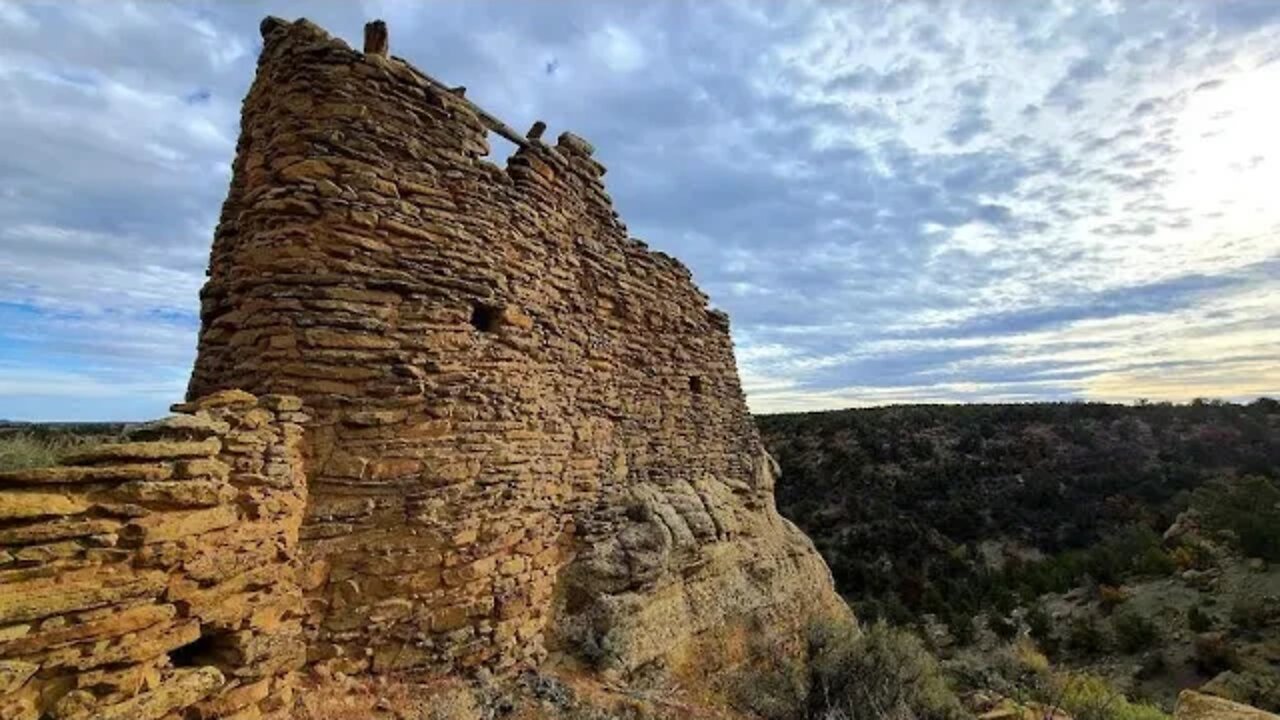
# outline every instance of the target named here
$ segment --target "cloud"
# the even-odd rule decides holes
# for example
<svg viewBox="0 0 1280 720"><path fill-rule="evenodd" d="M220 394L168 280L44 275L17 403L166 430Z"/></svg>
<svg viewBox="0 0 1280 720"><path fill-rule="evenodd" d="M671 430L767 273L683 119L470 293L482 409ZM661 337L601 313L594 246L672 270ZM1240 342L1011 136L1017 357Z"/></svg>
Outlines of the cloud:
<svg viewBox="0 0 1280 720"><path fill-rule="evenodd" d="M553 133L572 129L596 144L616 204L635 235L687 262L716 305L730 312L748 399L758 411L890 402L1098 398L1280 395L1280 381L1264 358L1275 357L1280 214L1271 196L1280 179L1280 156L1267 152L1280 112L1272 91L1280 84L1280 13L1274 3L1135 2L1075 7L1028 3L588 3L256 3L95 5L42 3L0 4L0 134L13 139L0 159L0 416L136 418L159 414L180 393L194 347L200 285L234 150L240 103L252 78L261 16L307 17L354 42L367 18L387 18L393 51L449 83L516 128L544 119Z"/></svg>
<svg viewBox="0 0 1280 720"><path fill-rule="evenodd" d="M947 132L947 136L955 145L964 145L979 135L988 132L992 127L991 121L986 117L981 108L971 107L965 109Z"/></svg>
<svg viewBox="0 0 1280 720"><path fill-rule="evenodd" d="M912 89L921 80L921 69L918 63L910 62L881 72L864 65L855 70L839 74L827 81L825 88L831 92L848 91L882 94L900 93Z"/></svg>

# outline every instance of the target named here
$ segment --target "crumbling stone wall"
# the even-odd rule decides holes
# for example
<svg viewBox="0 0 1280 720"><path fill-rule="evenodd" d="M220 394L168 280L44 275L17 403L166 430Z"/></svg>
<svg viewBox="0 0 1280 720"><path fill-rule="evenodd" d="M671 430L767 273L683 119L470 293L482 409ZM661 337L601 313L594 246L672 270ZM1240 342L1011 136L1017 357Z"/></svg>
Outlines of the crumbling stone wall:
<svg viewBox="0 0 1280 720"><path fill-rule="evenodd" d="M295 578L297 540L306 496L299 444L304 418L298 398L270 396L259 399L231 390L174 408L184 413L134 430L128 442L99 446L67 459L63 466L0 473L0 718L7 720L147 720L172 717L249 718L286 717L293 671L304 661L302 596Z"/></svg>
<svg viewBox="0 0 1280 720"><path fill-rule="evenodd" d="M245 100L232 184L217 228L203 299L199 352L189 391L192 397L227 388L300 396L312 417L305 435L310 496L303 532L311 659L343 670L527 666L563 650L624 671L675 663L711 642L749 632L789 638L813 611L840 611L827 569L806 538L773 510L773 466L761 446L740 390L726 315L710 308L683 264L629 237L613 208L590 144L570 133L544 144L540 122L523 138L445 86L387 53L385 26L369 27L367 53L357 52L312 24L266 19L256 81ZM484 160L491 130L516 142L520 148L501 168Z"/></svg>

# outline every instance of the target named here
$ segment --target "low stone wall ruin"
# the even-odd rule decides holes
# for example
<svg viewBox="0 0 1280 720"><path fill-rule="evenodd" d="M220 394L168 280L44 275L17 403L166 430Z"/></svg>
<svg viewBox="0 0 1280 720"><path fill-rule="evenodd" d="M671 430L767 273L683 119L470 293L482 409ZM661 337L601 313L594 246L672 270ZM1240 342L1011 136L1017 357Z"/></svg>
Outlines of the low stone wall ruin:
<svg viewBox="0 0 1280 720"><path fill-rule="evenodd" d="M292 673L306 659L301 623L302 597L295 579L298 533L307 494L299 449L304 418L298 398L227 391L175 407L181 414L132 430L126 442L103 445L77 453L60 466L0 473L0 718L7 720L144 720L179 717L244 719L287 715Z"/></svg>

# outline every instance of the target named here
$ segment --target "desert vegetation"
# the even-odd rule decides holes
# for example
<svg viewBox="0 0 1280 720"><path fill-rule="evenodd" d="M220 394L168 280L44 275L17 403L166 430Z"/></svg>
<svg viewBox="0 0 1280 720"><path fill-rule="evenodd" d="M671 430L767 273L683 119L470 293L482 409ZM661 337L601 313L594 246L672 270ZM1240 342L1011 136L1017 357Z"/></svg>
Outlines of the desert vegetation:
<svg viewBox="0 0 1280 720"><path fill-rule="evenodd" d="M811 535L831 566L839 587L864 620L882 619L923 632L949 667L971 647L984 649L1025 640L1059 668L1052 682L1038 680L1037 701L1059 694L1064 708L1074 695L1100 696L1099 682L1118 689L1110 695L1147 698L1153 711L1169 708L1179 688L1206 686L1216 693L1267 708L1280 708L1280 692L1271 659L1280 648L1280 421L1280 405L1265 399L1246 405L1209 402L1131 407L1080 403L1003 406L897 407L759 418L765 436L784 472L778 488L779 508ZM1125 717L1141 717L1144 702L1126 706L1116 699L1107 706ZM1105 717L1076 704L1075 717Z"/></svg>
<svg viewBox="0 0 1280 720"><path fill-rule="evenodd" d="M1170 716L1157 705L1133 699L1102 676L1055 666L1027 635L980 650L968 649L940 662L916 632L881 621L859 628L841 622L819 622L811 626L806 664L766 664L767 670L739 676L734 695L739 708L769 720L948 720L987 714L991 717L1075 718L1079 720L1166 720Z"/></svg>
<svg viewBox="0 0 1280 720"><path fill-rule="evenodd" d="M116 423L79 423L57 424L0 423L0 471L49 466L54 464L77 448L118 439L125 425Z"/></svg>
<svg viewBox="0 0 1280 720"><path fill-rule="evenodd" d="M1211 521L1232 526L1250 546L1246 553L1274 552L1274 533L1268 533L1269 515L1244 517L1252 493L1273 491L1280 472L1280 402L1261 400L1245 406L1221 403L1127 406L1079 403L1016 405L908 406L760 417L766 442L784 470L777 489L779 509L809 533L832 568L837 584L863 617L909 622L923 613L968 617L991 604L1010 611L1018 599L1076 587L1086 575L1103 584L1115 584L1122 575L1169 573L1195 549L1175 557L1162 546L1160 535L1190 503L1195 490L1239 476L1251 477L1237 491L1202 489L1202 503L1212 504Z"/></svg>
<svg viewBox="0 0 1280 720"><path fill-rule="evenodd" d="M1106 679L1094 674L1055 667L1031 639L1025 637L982 652L968 651L947 664L947 670L956 677L958 686L967 689L970 705L982 710L1017 709L1023 717L1049 718L1070 717L1079 720L1163 720L1170 716L1153 704L1132 699Z"/></svg>
<svg viewBox="0 0 1280 720"><path fill-rule="evenodd" d="M920 720L946 720L967 716L948 678L917 635L881 621L862 628L846 621L828 620L811 624L805 662L775 662L786 654L757 649L761 669L738 677L733 693L738 707L768 720L886 720L893 718L916 718Z"/></svg>

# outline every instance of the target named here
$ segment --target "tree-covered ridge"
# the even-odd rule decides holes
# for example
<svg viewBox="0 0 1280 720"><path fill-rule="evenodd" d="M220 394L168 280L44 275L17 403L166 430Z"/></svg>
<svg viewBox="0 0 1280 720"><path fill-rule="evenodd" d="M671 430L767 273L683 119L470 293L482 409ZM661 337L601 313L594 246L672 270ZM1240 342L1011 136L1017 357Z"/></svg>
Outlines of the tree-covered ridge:
<svg viewBox="0 0 1280 720"><path fill-rule="evenodd" d="M1075 581L1078 575L1141 570L1142 555L1189 502L1192 491L1217 478L1251 475L1280 481L1280 402L1264 399L1246 405L1212 402L1127 406L1092 403L891 407L758 417L766 442L784 470L777 489L778 508L811 536L830 565L839 588L866 616L885 615L906 622L923 612L971 614L990 605L1013 604L1016 594L1035 595Z"/></svg>

